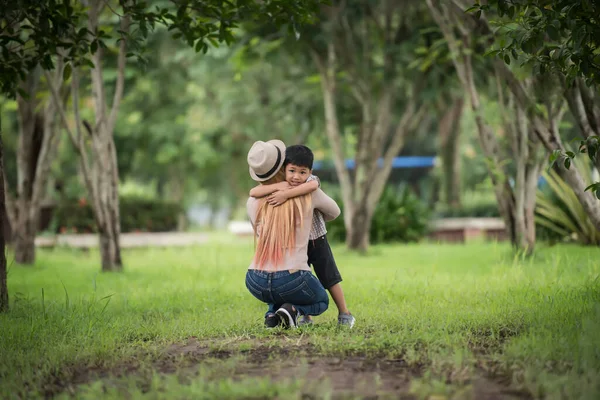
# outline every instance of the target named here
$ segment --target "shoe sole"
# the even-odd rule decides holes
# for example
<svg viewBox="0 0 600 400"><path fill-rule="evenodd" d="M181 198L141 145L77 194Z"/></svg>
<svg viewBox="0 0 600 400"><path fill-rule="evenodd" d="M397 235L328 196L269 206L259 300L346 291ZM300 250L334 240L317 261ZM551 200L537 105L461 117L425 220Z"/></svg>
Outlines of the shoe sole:
<svg viewBox="0 0 600 400"><path fill-rule="evenodd" d="M276 313L283 321L284 323L287 319L287 325L291 328L296 328L297 326L294 322L294 320L292 316L286 309L282 308L276 311Z"/></svg>
<svg viewBox="0 0 600 400"><path fill-rule="evenodd" d="M274 315L276 316L278 320L275 326L267 326L267 324L263 325L265 326L265 329L274 329L281 325L281 316L276 313L272 315Z"/></svg>

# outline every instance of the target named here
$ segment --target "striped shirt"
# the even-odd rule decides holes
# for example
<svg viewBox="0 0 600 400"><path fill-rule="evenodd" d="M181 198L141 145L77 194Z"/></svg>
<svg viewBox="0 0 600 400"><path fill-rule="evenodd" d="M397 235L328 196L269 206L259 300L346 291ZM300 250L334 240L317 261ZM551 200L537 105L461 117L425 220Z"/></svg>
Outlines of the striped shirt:
<svg viewBox="0 0 600 400"><path fill-rule="evenodd" d="M325 235L327 232L323 215L323 213L317 209L315 209L314 212L311 229L309 235L309 240L314 240L320 237ZM320 182L319 178L315 175L311 175L307 180L307 182L315 180L318 182L320 189Z"/></svg>

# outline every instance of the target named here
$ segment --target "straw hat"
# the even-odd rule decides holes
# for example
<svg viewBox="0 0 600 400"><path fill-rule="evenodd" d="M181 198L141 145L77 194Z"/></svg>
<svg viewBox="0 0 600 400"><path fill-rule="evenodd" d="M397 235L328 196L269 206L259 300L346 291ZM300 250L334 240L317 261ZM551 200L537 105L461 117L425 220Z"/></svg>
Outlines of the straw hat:
<svg viewBox="0 0 600 400"><path fill-rule="evenodd" d="M270 140L266 142L258 141L254 143L248 153L247 159L249 167L249 172L252 179L258 182L263 182L273 177L280 169L284 163L286 146L281 140Z"/></svg>

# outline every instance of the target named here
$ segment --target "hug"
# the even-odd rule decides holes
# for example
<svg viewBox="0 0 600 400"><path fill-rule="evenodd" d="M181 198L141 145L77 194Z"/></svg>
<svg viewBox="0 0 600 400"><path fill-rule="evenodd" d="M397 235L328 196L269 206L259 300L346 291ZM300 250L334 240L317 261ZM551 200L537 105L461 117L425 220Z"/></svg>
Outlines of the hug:
<svg viewBox="0 0 600 400"><path fill-rule="evenodd" d="M270 328L278 327L291 328L314 323L310 317L320 315L328 309L329 299L326 289L330 292L338 309L338 324L352 328L356 320L348 310L341 286L342 279L327 241L325 223L338 217L341 213L337 203L321 190L319 179L312 174L313 154L308 147L300 145L286 147L281 140L271 140L266 142L258 141L253 145L248 154L249 173L252 179L260 184L251 190L246 209L255 233L255 253L246 275L246 286L253 296L268 306L265 316L265 327ZM311 270L311 264L315 268L316 277Z"/></svg>

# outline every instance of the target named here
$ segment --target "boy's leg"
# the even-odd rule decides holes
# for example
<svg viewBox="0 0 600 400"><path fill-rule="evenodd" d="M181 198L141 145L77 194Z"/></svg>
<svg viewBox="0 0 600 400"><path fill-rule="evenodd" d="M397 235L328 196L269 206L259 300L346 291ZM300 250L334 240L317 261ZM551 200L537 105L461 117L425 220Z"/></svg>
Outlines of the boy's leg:
<svg viewBox="0 0 600 400"><path fill-rule="evenodd" d="M344 294L340 283L336 283L336 284L332 286L328 289L337 307L340 314L348 314L350 313L347 307Z"/></svg>
<svg viewBox="0 0 600 400"><path fill-rule="evenodd" d="M338 309L338 314L349 314L344 294L340 284L342 278L335 261L329 244L325 235L317 239L309 241L308 252L309 263L313 266L315 273L322 284L330 293Z"/></svg>

